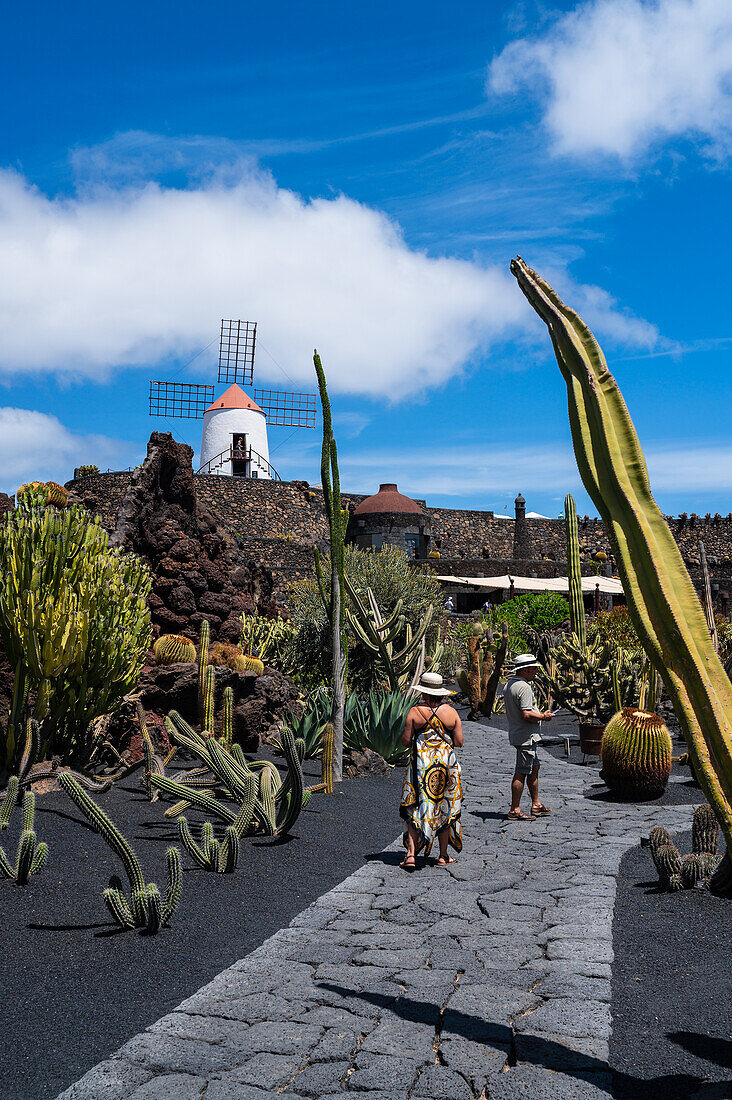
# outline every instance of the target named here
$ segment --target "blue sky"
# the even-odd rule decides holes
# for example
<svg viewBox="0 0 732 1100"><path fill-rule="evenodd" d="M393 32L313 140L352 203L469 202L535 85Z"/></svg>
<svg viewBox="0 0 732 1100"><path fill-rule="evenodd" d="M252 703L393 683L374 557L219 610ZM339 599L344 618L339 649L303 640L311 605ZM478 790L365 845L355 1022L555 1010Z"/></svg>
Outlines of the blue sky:
<svg viewBox="0 0 732 1100"><path fill-rule="evenodd" d="M90 4L17 6L6 15L0 55L4 123L0 136L0 488L9 491L32 476L66 480L81 461L118 469L140 461L151 428L170 429L199 451L198 423L152 421L147 415L148 378L207 381L215 375L216 339L221 316L258 320L257 384L312 389L312 347L319 347L329 377L344 486L370 492L384 479L442 506L507 509L520 489L529 509L556 516L569 489L588 510L571 451L564 387L546 335L507 271L517 252L549 279L595 330L627 400L647 455L657 498L665 511L732 511L732 443L729 432L732 337L728 308L729 162L732 145L732 10L727 0L606 0L577 4L439 2L239 3ZM318 480L319 433L273 428L270 456L283 477Z"/></svg>

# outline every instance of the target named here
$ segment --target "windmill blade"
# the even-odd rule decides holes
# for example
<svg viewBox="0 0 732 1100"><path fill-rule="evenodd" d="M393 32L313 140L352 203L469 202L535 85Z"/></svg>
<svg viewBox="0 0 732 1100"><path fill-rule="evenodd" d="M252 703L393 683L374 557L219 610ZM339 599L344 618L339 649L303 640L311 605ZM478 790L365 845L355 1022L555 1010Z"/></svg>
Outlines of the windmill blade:
<svg viewBox="0 0 732 1100"><path fill-rule="evenodd" d="M268 425L273 425L314 428L316 416L316 398L314 394L295 392L255 389L253 392L254 400L266 415Z"/></svg>
<svg viewBox="0 0 732 1100"><path fill-rule="evenodd" d="M189 384L176 382L150 381L149 400L149 415L167 418L175 417L197 419L202 418L207 407L214 401L214 385Z"/></svg>
<svg viewBox="0 0 732 1100"><path fill-rule="evenodd" d="M218 382L251 384L253 380L256 333L257 323L239 320L221 319Z"/></svg>

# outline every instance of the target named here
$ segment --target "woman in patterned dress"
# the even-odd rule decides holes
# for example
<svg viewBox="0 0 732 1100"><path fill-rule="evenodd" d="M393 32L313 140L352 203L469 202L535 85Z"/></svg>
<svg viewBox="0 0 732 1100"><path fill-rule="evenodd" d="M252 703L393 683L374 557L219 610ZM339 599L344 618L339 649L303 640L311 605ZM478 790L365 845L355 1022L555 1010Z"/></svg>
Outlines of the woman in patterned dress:
<svg viewBox="0 0 732 1100"><path fill-rule="evenodd" d="M442 677L434 673L424 673L417 688L421 695L421 701L409 710L401 742L411 748L410 761L405 772L400 809L400 814L408 824L403 840L408 853L400 865L409 872L416 870L416 856L421 853L428 856L436 835L440 851L438 865L445 866L456 861L448 853L448 843L458 853L462 847L461 824L460 820L462 795L461 772L454 749L463 745L463 735L460 717L443 699L452 693L443 687Z"/></svg>

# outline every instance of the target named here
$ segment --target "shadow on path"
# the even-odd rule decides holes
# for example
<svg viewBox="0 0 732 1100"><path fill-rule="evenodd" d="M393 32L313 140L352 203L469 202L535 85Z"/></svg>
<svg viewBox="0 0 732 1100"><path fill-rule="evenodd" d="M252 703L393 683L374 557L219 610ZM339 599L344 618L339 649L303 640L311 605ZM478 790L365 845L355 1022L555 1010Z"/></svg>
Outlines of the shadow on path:
<svg viewBox="0 0 732 1100"><path fill-rule="evenodd" d="M612 1069L608 1062L572 1050L546 1037L521 1033L528 1040L519 1063L539 1066L587 1082L601 1075L612 1075L614 1097L621 1097L627 1100L683 1100L711 1082L700 1077L687 1074L672 1074L646 1079ZM514 1031L511 1027L450 1008L449 1001L444 1014L443 1036L454 1034L507 1054L509 1066L517 1065ZM430 1002L415 1000L403 995L394 998L384 994L361 991L326 982L317 982L319 987L347 998L358 998L392 1013L408 1022L435 1023L441 1014L440 1006ZM709 1043L723 1061L718 1064L725 1066L729 1065L731 1043L691 1033L682 1032L669 1036L694 1053L703 1050L709 1058Z"/></svg>

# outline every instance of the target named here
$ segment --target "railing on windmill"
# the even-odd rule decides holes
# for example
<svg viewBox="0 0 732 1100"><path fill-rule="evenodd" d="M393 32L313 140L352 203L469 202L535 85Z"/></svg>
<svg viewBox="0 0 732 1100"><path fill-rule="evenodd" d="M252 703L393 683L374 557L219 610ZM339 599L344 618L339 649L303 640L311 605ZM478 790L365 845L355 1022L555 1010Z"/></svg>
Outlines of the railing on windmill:
<svg viewBox="0 0 732 1100"><path fill-rule="evenodd" d="M231 445L199 468L196 474L213 474L227 464L235 461L248 464L248 474L239 476L252 477L254 470L274 480L281 480L280 476L274 467L262 456L251 447L243 448Z"/></svg>

